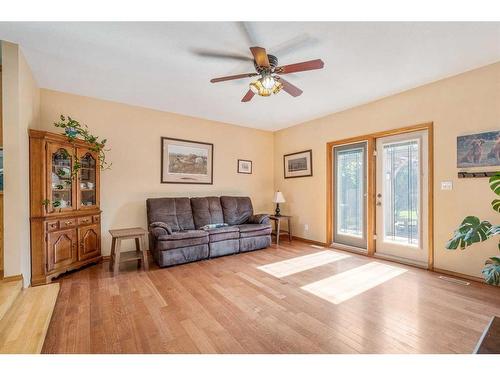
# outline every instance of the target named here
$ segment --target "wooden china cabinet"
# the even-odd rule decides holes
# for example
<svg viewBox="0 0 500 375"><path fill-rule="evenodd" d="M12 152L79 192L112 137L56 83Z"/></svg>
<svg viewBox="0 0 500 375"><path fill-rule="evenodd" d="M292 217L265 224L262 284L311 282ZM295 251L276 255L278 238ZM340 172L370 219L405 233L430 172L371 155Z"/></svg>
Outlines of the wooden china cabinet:
<svg viewBox="0 0 500 375"><path fill-rule="evenodd" d="M78 140L70 143L65 135L29 129L30 147L30 204L32 285L46 284L59 275L63 273L101 260L101 213L99 203L100 186L99 181L99 162L98 155L89 149L85 142ZM77 176L71 175L76 161L81 165Z"/></svg>

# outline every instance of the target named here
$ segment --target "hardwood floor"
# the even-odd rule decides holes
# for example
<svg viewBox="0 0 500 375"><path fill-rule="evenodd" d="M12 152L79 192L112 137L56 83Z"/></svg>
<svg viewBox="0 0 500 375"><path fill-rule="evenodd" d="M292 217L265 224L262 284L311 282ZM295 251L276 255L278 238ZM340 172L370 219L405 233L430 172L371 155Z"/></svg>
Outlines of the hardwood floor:
<svg viewBox="0 0 500 375"><path fill-rule="evenodd" d="M466 287L441 280L435 273L335 250L333 256L327 254L298 258L327 250L297 241L290 244L283 240L279 247L204 261L163 269L152 266L148 272L139 271L132 265L123 265L119 275L113 279L106 263L84 269L61 278L61 290L43 348L42 353L471 353L492 315L500 315L500 294L498 288L474 282ZM349 290L349 283L344 284L337 293L343 293L337 305L301 288L347 271L351 280L356 274L356 268L374 262L402 268L393 278L363 275L366 285ZM336 285L343 282L342 276L336 276ZM285 260L290 261L275 265L257 268Z"/></svg>

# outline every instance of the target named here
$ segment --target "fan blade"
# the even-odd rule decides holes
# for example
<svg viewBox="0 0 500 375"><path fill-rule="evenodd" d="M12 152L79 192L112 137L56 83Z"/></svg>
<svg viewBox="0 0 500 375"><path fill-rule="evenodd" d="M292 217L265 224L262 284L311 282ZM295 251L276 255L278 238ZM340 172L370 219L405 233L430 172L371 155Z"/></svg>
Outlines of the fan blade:
<svg viewBox="0 0 500 375"><path fill-rule="evenodd" d="M294 52L301 48L313 46L318 43L318 39L311 37L308 33L303 33L287 41L281 43L277 45L270 49L273 55L278 56L281 58L289 53Z"/></svg>
<svg viewBox="0 0 500 375"><path fill-rule="evenodd" d="M289 94L294 97L300 96L303 92L303 91L294 85L284 79L280 77L279 76L279 81L283 84L283 88L282 89Z"/></svg>
<svg viewBox="0 0 500 375"><path fill-rule="evenodd" d="M250 47L250 49L254 57L255 61L258 66L269 68L270 66L266 50L264 48L260 47Z"/></svg>
<svg viewBox="0 0 500 375"><path fill-rule="evenodd" d="M253 61L253 58L241 54L233 53L227 53L218 51L203 49L194 49L192 50L191 50L194 54L201 57L205 57L223 59L230 59L244 61Z"/></svg>
<svg viewBox="0 0 500 375"><path fill-rule="evenodd" d="M216 78L211 79L210 82L213 83L221 82L231 80L239 79L244 78L253 77L259 75L256 73L244 73L246 74L241 74L237 75L227 76Z"/></svg>
<svg viewBox="0 0 500 375"><path fill-rule="evenodd" d="M320 59L315 59L317 60L312 60L278 67L275 69L275 73L286 74L298 72L318 69L322 69L324 66L324 62Z"/></svg>
<svg viewBox="0 0 500 375"><path fill-rule="evenodd" d="M253 91L249 89L248 91L242 99L241 102L246 102L250 101L253 97L255 95Z"/></svg>
<svg viewBox="0 0 500 375"><path fill-rule="evenodd" d="M254 45L258 44L257 38L255 36L254 28L252 24L250 24L250 22L241 21L236 23L246 40L246 45Z"/></svg>

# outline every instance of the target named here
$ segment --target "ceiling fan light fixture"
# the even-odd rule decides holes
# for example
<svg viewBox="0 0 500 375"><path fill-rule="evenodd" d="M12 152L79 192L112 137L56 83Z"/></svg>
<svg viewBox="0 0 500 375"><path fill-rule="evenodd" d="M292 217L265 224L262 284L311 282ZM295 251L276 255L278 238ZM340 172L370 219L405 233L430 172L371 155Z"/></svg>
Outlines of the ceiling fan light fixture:
<svg viewBox="0 0 500 375"><path fill-rule="evenodd" d="M271 75L267 74L268 75L263 75L261 79L259 80L261 81L264 88L268 90L272 90L275 85L275 81L273 77Z"/></svg>
<svg viewBox="0 0 500 375"><path fill-rule="evenodd" d="M275 83L271 91L272 91L273 94L276 94L280 92L283 86L283 84L281 82L277 81L275 81Z"/></svg>
<svg viewBox="0 0 500 375"><path fill-rule="evenodd" d="M250 90L255 94L259 95L260 87L261 85L259 80L252 82L249 85Z"/></svg>
<svg viewBox="0 0 500 375"><path fill-rule="evenodd" d="M271 76L267 76L252 82L249 85L250 90L255 94L260 96L267 97L272 94L276 94L280 91L282 87L282 83L276 80ZM268 87L264 86L264 82L265 82ZM272 80L272 85L269 84Z"/></svg>

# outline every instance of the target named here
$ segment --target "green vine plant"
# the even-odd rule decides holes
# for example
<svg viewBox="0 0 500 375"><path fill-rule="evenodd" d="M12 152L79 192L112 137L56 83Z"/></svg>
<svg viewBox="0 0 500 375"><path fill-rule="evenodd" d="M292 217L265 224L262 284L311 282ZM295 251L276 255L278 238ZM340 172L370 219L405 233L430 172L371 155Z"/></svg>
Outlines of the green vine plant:
<svg viewBox="0 0 500 375"><path fill-rule="evenodd" d="M60 115L60 119L58 122L54 122L54 126L65 130L62 134L66 136L69 142L73 142L78 139L82 140L89 145L89 150L95 152L98 156L100 168L103 170L110 169L112 164L107 162L106 157L106 152L110 150L105 148L107 139L99 140L99 137L94 135L89 132L88 126L77 121L68 116ZM80 161L75 154L73 155L74 163L73 161L72 176L74 179L77 175L81 167ZM64 150L64 152L68 152Z"/></svg>
<svg viewBox="0 0 500 375"><path fill-rule="evenodd" d="M455 231L452 238L446 243L446 248L450 250L455 250L459 248L463 250L475 243L486 241L493 236L500 235L500 225L493 225L488 221L485 220L481 221L477 216L467 216ZM500 256L495 256L488 259L485 263L482 273L483 277L489 285L500 285ZM494 193L500 196L500 173L497 173L489 178L489 186ZM494 199L491 203L493 210L500 214L500 199ZM500 250L500 241L497 248Z"/></svg>

